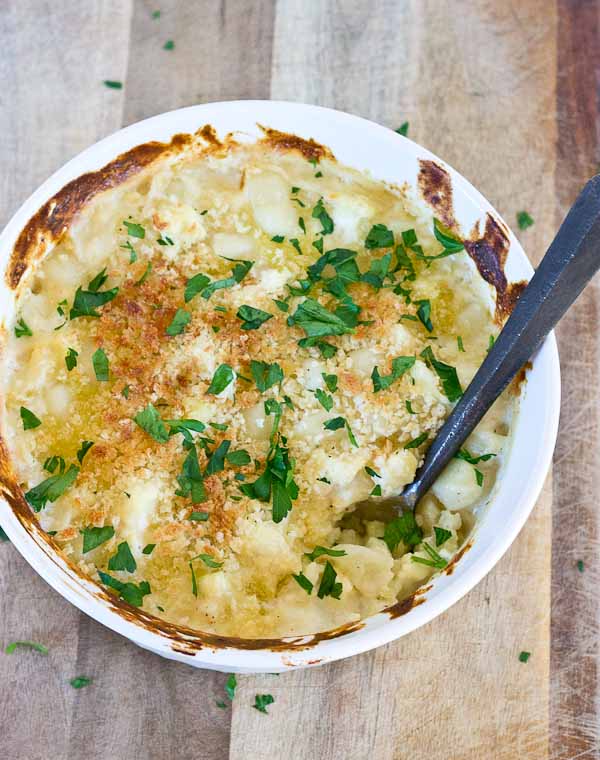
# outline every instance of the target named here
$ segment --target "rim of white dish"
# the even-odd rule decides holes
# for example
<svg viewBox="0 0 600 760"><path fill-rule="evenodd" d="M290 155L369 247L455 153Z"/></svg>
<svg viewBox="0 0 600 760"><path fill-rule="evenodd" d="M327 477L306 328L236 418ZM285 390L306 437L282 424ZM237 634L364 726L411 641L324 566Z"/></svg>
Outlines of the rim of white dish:
<svg viewBox="0 0 600 760"><path fill-rule="evenodd" d="M523 390L510 452L497 493L476 528L473 545L450 574L437 577L421 603L393 620L384 612L366 619L362 628L307 646L306 650L217 648L207 646L192 653L175 648L172 638L125 619L94 593L98 586L72 573L57 553L40 544L26 531L5 501L0 499L0 521L11 541L32 567L57 591L86 614L139 645L158 654L199 667L235 672L280 672L294 668L322 664L364 652L404 636L437 617L471 590L496 564L515 539L529 515L542 488L551 460L558 429L560 402L560 372L556 339L552 333L534 357ZM7 257L21 229L42 204L72 179L101 167L126 150L150 140L168 140L176 132L192 132L210 122L220 135L233 131L257 133L256 123L316 140L330 147L339 162L366 171L373 165L372 154L384 148L392 157L416 162L417 158L435 161L449 172L456 202L469 206L476 219L490 213L509 230L509 266L515 279L528 278L534 272L524 252L508 225L491 205L462 175L428 150L386 128L357 116L319 106L281 101L246 101L208 103L167 112L125 127L79 153L42 184L18 209L0 236L0 257ZM374 178L401 183L406 179L400 176L393 180L393 169L382 176L373 170ZM499 520L497 504L506 501L506 511Z"/></svg>

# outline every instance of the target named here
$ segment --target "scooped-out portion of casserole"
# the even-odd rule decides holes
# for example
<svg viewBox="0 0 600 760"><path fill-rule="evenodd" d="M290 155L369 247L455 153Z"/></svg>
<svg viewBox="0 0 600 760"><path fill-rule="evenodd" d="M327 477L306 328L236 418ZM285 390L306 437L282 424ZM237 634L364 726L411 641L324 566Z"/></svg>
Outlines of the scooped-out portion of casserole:
<svg viewBox="0 0 600 760"><path fill-rule="evenodd" d="M217 140L206 130L90 197L43 256L29 266L19 286L17 315L6 342L2 432L28 505L65 556L121 600L178 625L244 638L314 633L364 618L401 600L447 566L472 529L479 511L490 499L507 449L515 402L510 392L502 396L415 512L393 517L384 502L412 481L431 441L483 360L498 331L493 294L455 232L443 226L409 188L395 188L338 163L326 149L269 131L258 141Z"/></svg>

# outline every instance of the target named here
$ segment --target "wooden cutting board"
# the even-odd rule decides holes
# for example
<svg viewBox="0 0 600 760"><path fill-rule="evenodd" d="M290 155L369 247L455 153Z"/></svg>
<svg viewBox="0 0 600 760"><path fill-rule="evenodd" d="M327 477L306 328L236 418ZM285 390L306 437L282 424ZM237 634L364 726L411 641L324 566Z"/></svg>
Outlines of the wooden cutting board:
<svg viewBox="0 0 600 760"><path fill-rule="evenodd" d="M148 758L264 760L404 759L451 760L570 760L599 757L598 672L598 494L600 485L598 328L600 299L596 283L589 287L560 329L564 387L563 420L554 469L530 521L506 556L477 588L445 614L417 632L379 650L326 667L278 676L241 676L233 707L218 709L226 677L167 662L141 650L77 612L38 578L9 544L0 544L0 644L23 638L43 642L51 649L47 659L34 653L0 654L0 748L5 760ZM569 204L598 163L599 3L573 0L464 0L447 3L437 0L261 0L179 3L174 0L65 0L50 5L37 0L5 0L0 17L0 221L4 221L37 185L73 154L124 124L170 109L211 100L270 98L311 102L353 112L392 127L409 120L409 136L445 158L475 184L513 226L517 210L528 210L536 224L519 235L533 262L538 261ZM252 708L257 692L276 697L267 717ZM68 683L76 675L92 676L94 684L77 692ZM104 79L123 81L122 91L103 87ZM521 649L533 653L525 665L518 660ZM175 49L162 49L171 38Z"/></svg>

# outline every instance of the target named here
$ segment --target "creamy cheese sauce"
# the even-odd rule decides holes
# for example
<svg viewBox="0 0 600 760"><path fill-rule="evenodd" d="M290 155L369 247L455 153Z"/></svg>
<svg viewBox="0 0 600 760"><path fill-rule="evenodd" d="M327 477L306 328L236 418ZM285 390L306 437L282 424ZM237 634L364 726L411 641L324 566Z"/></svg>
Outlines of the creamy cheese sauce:
<svg viewBox="0 0 600 760"><path fill-rule="evenodd" d="M166 620L196 628L245 637L311 633L363 618L409 595L450 560L473 527L476 512L489 500L508 444L513 403L508 393L500 399L413 515L392 521L376 502L410 484L431 440L481 363L496 333L493 294L460 244L437 224L430 211L401 192L327 159L311 163L296 151L278 151L258 142L205 156L194 150L162 162L90 203L54 249L24 277L6 351L3 428L21 485L41 524L71 561L125 599ZM352 505L373 495L372 509L356 513Z"/></svg>

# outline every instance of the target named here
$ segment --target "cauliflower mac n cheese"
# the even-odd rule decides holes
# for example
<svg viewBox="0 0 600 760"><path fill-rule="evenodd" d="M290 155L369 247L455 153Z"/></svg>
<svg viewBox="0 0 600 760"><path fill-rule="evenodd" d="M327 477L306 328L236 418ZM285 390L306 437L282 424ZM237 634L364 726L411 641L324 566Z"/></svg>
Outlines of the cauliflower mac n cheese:
<svg viewBox="0 0 600 760"><path fill-rule="evenodd" d="M122 600L178 625L244 637L314 633L368 616L411 594L450 561L471 529L478 509L489 499L508 439L513 404L507 394L500 399L413 514L393 516L384 501L412 481L430 442L480 365L497 333L492 294L458 238L410 195L337 163L326 150L311 156L282 141L204 143L199 136L185 150L167 155L127 180L89 200L47 254L27 271L19 287L17 315L6 348L9 371L4 383L3 431L27 502L68 559Z"/></svg>

